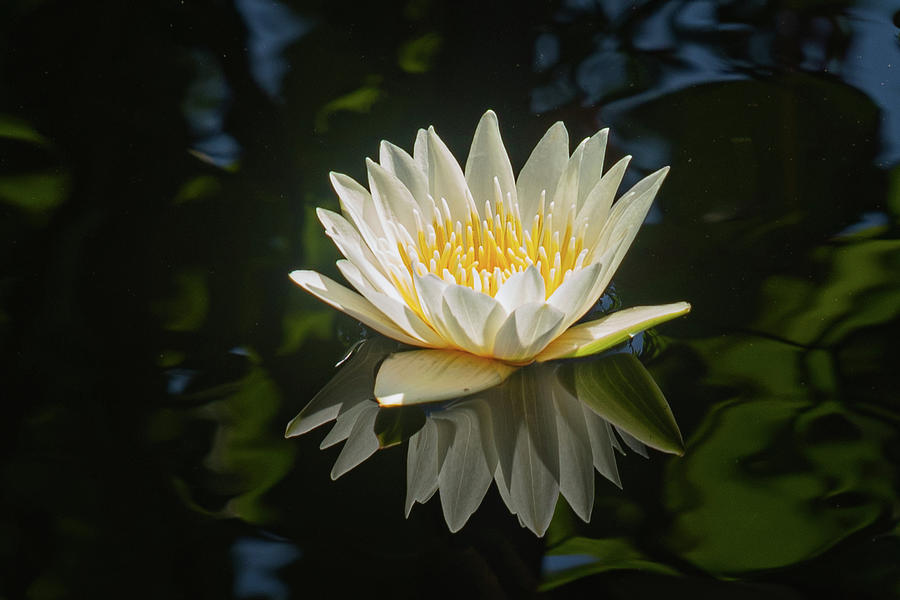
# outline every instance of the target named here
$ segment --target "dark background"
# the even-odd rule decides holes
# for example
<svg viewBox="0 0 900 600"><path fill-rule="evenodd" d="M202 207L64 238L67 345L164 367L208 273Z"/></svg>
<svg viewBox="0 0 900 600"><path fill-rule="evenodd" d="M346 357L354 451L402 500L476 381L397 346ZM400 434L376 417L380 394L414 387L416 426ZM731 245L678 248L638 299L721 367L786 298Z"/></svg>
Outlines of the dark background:
<svg viewBox="0 0 900 600"><path fill-rule="evenodd" d="M504 4L489 2L277 2L265 0L143 2L8 0L0 6L0 347L4 366L0 427L0 598L217 598L529 596L542 585L560 597L892 598L900 596L898 384L895 344L900 328L900 48L897 2L564 1ZM600 480L592 524L580 524L562 504L545 540L519 527L493 490L462 532L449 534L435 500L403 519L405 452L387 449L335 483L327 477L337 450L318 451L319 433L284 441L282 428L332 375L334 363L361 332L358 325L311 299L287 280L293 268L315 268L334 275L337 255L314 220L314 206L337 206L326 175L333 169L364 181L364 156L375 156L381 138L410 149L417 128L432 124L462 162L479 115L494 108L515 170L553 121L564 120L574 141L610 125L612 157L634 154L629 182L668 163L674 168L614 284L623 305L690 300L694 312L649 340L643 357L669 399L688 445L684 458L628 456L620 461L624 491ZM553 551L572 538L584 538L594 562L561 588Z"/></svg>

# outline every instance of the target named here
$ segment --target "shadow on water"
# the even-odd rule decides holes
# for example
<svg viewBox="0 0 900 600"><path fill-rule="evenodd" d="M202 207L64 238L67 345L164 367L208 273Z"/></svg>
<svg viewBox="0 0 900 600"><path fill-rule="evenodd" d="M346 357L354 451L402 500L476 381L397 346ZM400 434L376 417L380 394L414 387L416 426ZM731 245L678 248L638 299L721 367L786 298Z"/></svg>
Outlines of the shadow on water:
<svg viewBox="0 0 900 600"><path fill-rule="evenodd" d="M900 331L900 116L898 7L887 2L552 2L514 10L483 3L395 2L81 3L13 0L0 6L0 346L6 369L0 427L0 597L38 599L77 597L241 598L331 595L520 597L542 588L551 596L830 597L891 598L900 594L896 340ZM668 163L673 170L614 283L624 306L688 297L693 315L643 340L641 362L670 402L686 441L684 457L615 455L636 433L579 405L598 363L551 377L524 371L504 389L547 387L552 404L579 418L528 419L505 391L389 419L365 396L367 462L332 483L327 476L348 446L319 451L317 435L284 440L282 427L328 382L335 360L360 336L360 327L294 290L286 274L301 265L336 276L335 254L312 217L313 206L337 206L326 177L331 169L362 177L362 157L375 154L379 139L412 140L417 125L433 122L458 157L471 137L471 124L489 107L500 113L515 168L552 121L563 119L576 139L610 125L612 158L634 154L635 177ZM554 468L540 480L516 479L519 441ZM479 433L479 451L460 459L449 429ZM443 456L434 486L435 435ZM445 488L467 500L445 507ZM543 494L523 506L522 493L535 488ZM479 477L447 483L461 469Z"/></svg>

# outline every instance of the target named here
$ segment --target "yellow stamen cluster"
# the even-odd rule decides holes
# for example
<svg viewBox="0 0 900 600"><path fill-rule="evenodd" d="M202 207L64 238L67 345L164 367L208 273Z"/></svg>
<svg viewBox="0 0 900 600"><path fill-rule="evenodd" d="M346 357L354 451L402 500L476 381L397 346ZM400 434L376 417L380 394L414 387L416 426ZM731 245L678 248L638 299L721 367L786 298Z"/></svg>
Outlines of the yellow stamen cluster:
<svg viewBox="0 0 900 600"><path fill-rule="evenodd" d="M569 273L582 267L588 252L584 247L585 224L575 232L575 206L561 212L551 203L546 208L544 193L530 228L524 228L518 205L508 197L505 204L498 190L493 204L486 202L482 217L472 207L465 222L453 221L445 202L440 208L435 206L433 222L426 224L416 212L417 231L411 244L398 244L399 253L411 276L414 271L421 276L431 273L450 283L456 283L493 296L508 278L532 265L537 266L545 285L545 297L549 297L559 286ZM564 227L554 228L554 215Z"/></svg>

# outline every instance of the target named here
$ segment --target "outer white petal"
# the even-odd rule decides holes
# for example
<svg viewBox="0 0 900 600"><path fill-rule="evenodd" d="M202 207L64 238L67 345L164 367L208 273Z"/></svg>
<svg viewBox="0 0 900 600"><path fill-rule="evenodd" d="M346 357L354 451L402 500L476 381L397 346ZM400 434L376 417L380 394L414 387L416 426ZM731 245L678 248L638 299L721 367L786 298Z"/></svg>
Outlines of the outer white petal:
<svg viewBox="0 0 900 600"><path fill-rule="evenodd" d="M385 315L367 300L355 292L314 271L297 270L289 274L292 280L306 290L321 300L360 321L366 325L388 337L410 345L421 345L418 341L405 333Z"/></svg>
<svg viewBox="0 0 900 600"><path fill-rule="evenodd" d="M442 301L442 311L444 324L453 336L453 340L469 352L481 355L490 355L496 333L506 317L506 312L500 303L490 296L463 286L450 284L444 289Z"/></svg>
<svg viewBox="0 0 900 600"><path fill-rule="evenodd" d="M530 266L521 272L515 273L502 284L494 298L509 312L521 305L527 303L543 302L545 298L545 285L539 270L534 266Z"/></svg>
<svg viewBox="0 0 900 600"><path fill-rule="evenodd" d="M501 362L454 350L416 350L392 354L382 364L377 374L374 391L377 401L383 406L397 406L439 401L462 397L490 388L504 381L517 368Z"/></svg>
<svg viewBox="0 0 900 600"><path fill-rule="evenodd" d="M495 340L493 354L499 359L514 362L523 362L533 358L539 352L556 336L565 317L565 313L546 303L528 303L520 306L511 313L499 329Z"/></svg>
<svg viewBox="0 0 900 600"><path fill-rule="evenodd" d="M599 181L602 176L609 129L603 129L592 136L587 143L584 150L579 181L577 205L579 209L583 206L589 194Z"/></svg>
<svg viewBox="0 0 900 600"><path fill-rule="evenodd" d="M465 178L476 205L480 209L489 201L493 206L495 197L494 178L498 179L503 201L509 206L507 194L514 203L517 198L514 174L506 150L501 138L496 114L489 109L481 118L476 129L465 167Z"/></svg>
<svg viewBox="0 0 900 600"><path fill-rule="evenodd" d="M428 193L427 178L425 173L411 156L402 149L386 141L381 141L379 157L381 165L387 170L396 176L405 186L413 196L425 221L430 222L433 218L430 201L428 199Z"/></svg>
<svg viewBox="0 0 900 600"><path fill-rule="evenodd" d="M458 163L442 140L438 136L433 127L429 127L427 137L428 182L430 195L439 206L442 200L446 200L452 221L459 221L464 223L471 210L475 208L469 192L463 172Z"/></svg>
<svg viewBox="0 0 900 600"><path fill-rule="evenodd" d="M447 346L446 342L403 302L381 293L376 290L367 282L358 268L348 260L337 261L337 266L346 279L368 300L409 336L419 341L416 345L434 348L443 348Z"/></svg>
<svg viewBox="0 0 900 600"><path fill-rule="evenodd" d="M377 212L369 191L349 176L339 173L331 172L330 177L333 187L339 198L341 209L344 215L358 230L371 249L376 248L378 240L384 238L385 233L382 227L380 218Z"/></svg>
<svg viewBox="0 0 900 600"><path fill-rule="evenodd" d="M541 361L587 356L602 351L626 340L644 330L690 312L690 305L686 302L679 302L666 305L634 307L612 313L593 321L571 327L552 342L535 359Z"/></svg>
<svg viewBox="0 0 900 600"><path fill-rule="evenodd" d="M325 209L317 208L316 213L327 234L334 242L341 253L361 270L374 288L399 300L401 298L392 282L388 280L384 267L362 238L356 229L345 219L341 215Z"/></svg>
<svg viewBox="0 0 900 600"><path fill-rule="evenodd" d="M374 161L366 159L370 188L377 208L381 209L382 220L392 221L403 226L408 233L414 236L417 229L414 213L418 208L418 204L414 199L412 194L401 180Z"/></svg>
<svg viewBox="0 0 900 600"><path fill-rule="evenodd" d="M634 228L631 238L625 244L626 251L644 220L654 199L668 172L670 167L664 167L644 178L636 184L615 203L599 236L595 247L604 247L617 233L630 227Z"/></svg>
<svg viewBox="0 0 900 600"><path fill-rule="evenodd" d="M596 184L587 196L585 201L580 210L576 221L579 229L586 222L585 239L594 240L598 238L605 224L611 206L632 156L626 156L615 164Z"/></svg>
<svg viewBox="0 0 900 600"><path fill-rule="evenodd" d="M569 156L569 144L567 130L562 122L557 122L548 130L535 147L520 173L516 182L520 212L524 224L530 224L531 220L536 213L539 205L542 191L546 191L547 202L552 199L559 179L566 167Z"/></svg>

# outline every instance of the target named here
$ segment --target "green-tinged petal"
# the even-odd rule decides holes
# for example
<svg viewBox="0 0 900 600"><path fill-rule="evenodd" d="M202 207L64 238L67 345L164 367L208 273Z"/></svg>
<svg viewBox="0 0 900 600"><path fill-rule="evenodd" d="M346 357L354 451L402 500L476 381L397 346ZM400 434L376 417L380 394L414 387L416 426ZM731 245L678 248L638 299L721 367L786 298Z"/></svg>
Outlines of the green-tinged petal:
<svg viewBox="0 0 900 600"><path fill-rule="evenodd" d="M495 195L494 178L498 181L503 202L509 206L508 195L514 203L517 198L514 174L505 148L501 138L496 114L489 109L482 117L477 126L465 167L465 178L476 205L481 210L487 201L494 205Z"/></svg>
<svg viewBox="0 0 900 600"><path fill-rule="evenodd" d="M535 147L520 173L516 183L521 217L524 224L530 224L531 220L538 210L542 192L546 192L546 200L548 204L553 197L559 180L569 161L569 147L568 132L562 122L557 122L548 130Z"/></svg>
<svg viewBox="0 0 900 600"><path fill-rule="evenodd" d="M302 270L295 270L290 275L291 279L301 287L321 300L360 321L383 335L410 345L420 345L421 343L405 333L370 302L360 295L334 281L329 278L314 271Z"/></svg>
<svg viewBox="0 0 900 600"><path fill-rule="evenodd" d="M688 313L691 307L688 302L678 302L666 305L634 307L618 311L592 321L571 327L547 346L536 358L539 362L564 358L576 358L598 353L614 346L647 329L669 320Z"/></svg>
<svg viewBox="0 0 900 600"><path fill-rule="evenodd" d="M504 381L517 368L501 362L458 351L448 350L418 350L392 354L382 364L376 377L375 397L382 406L398 406L446 400L466 396L490 388Z"/></svg>
<svg viewBox="0 0 900 600"><path fill-rule="evenodd" d="M670 408L659 388L647 370L633 354L620 353L594 361L575 365L575 388L578 398L604 419L642 443L661 451L681 455L684 451L683 439Z"/></svg>

